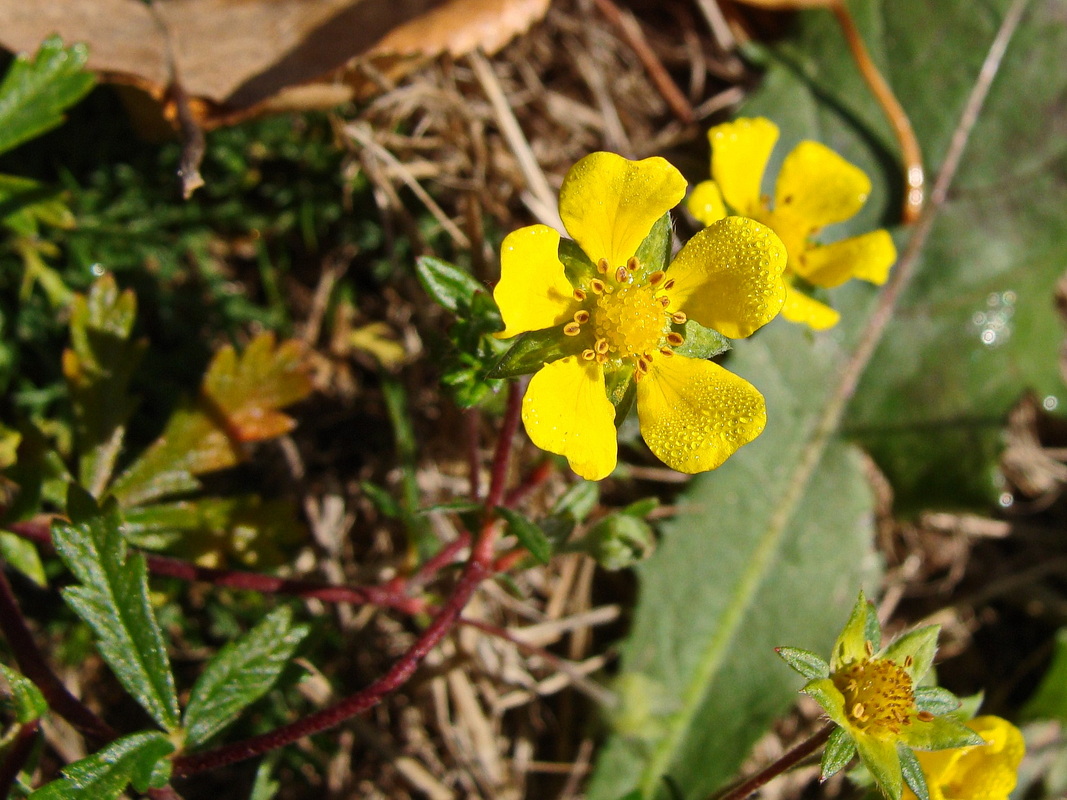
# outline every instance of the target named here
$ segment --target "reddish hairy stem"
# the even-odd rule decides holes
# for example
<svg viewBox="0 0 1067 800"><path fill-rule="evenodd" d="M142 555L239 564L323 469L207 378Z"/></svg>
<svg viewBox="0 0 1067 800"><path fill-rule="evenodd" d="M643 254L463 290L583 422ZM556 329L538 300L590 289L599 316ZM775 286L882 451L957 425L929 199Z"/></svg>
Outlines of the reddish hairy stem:
<svg viewBox="0 0 1067 800"><path fill-rule="evenodd" d="M85 735L102 740L114 739L117 735L112 728L72 694L54 673L36 644L5 575L0 568L0 627L11 648L20 671L38 687L52 710L60 715Z"/></svg>
<svg viewBox="0 0 1067 800"><path fill-rule="evenodd" d="M292 743L307 736L327 730L376 705L386 695L396 690L409 679L425 655L437 645L451 629L466 603L489 572L483 564L472 560L467 565L452 595L433 621L416 642L390 669L387 673L364 689L327 708L262 735L204 752L180 756L174 760L173 772L177 776L186 776L223 766L257 756Z"/></svg>
<svg viewBox="0 0 1067 800"><path fill-rule="evenodd" d="M508 508L514 508L532 492L547 480L553 471L554 465L550 459L546 459L537 464L534 468L519 485L512 489L505 497L503 505Z"/></svg>
<svg viewBox="0 0 1067 800"><path fill-rule="evenodd" d="M501 504L505 487L512 443L521 417L522 391L518 382L510 382L508 389L507 402L502 427L495 452L490 487L485 501L486 515L493 515L495 507Z"/></svg>
<svg viewBox="0 0 1067 800"><path fill-rule="evenodd" d="M201 567L179 559L145 553L148 570L154 575L176 578L187 581L202 581L216 586L248 590L271 594L292 595L307 599L317 599L327 602L345 602L355 604L369 604L394 608L406 613L417 613L425 608L422 600L405 596L402 590L386 587L350 587L321 584L309 581L287 579L251 572ZM52 541L49 526L38 521L9 523L4 528L22 537L52 548Z"/></svg>
<svg viewBox="0 0 1067 800"><path fill-rule="evenodd" d="M469 480L469 496L472 501L478 502L481 496L480 477L479 431L481 418L480 414L476 408L466 410L464 417L466 432L466 437Z"/></svg>
<svg viewBox="0 0 1067 800"><path fill-rule="evenodd" d="M774 778L789 770L814 753L827 742L835 726L830 723L821 729L808 740L798 745L786 753L773 763L724 794L717 796L717 800L743 800Z"/></svg>
<svg viewBox="0 0 1067 800"><path fill-rule="evenodd" d="M39 719L35 719L20 726L8 750L7 758L0 765L0 799L9 797L18 775L28 759L35 744L40 725Z"/></svg>

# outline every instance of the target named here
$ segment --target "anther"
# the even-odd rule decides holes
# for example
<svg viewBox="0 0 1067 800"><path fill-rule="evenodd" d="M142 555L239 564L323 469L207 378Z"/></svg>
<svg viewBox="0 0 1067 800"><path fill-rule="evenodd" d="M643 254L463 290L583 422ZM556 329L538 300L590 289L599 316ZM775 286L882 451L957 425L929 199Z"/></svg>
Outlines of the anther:
<svg viewBox="0 0 1067 800"><path fill-rule="evenodd" d="M606 288L606 284L602 280L598 279L593 279L590 283L590 288L594 293L599 295L604 293Z"/></svg>
<svg viewBox="0 0 1067 800"><path fill-rule="evenodd" d="M874 647L872 641L866 640L864 644L864 648L867 655L869 657L873 656L874 652Z"/></svg>
<svg viewBox="0 0 1067 800"><path fill-rule="evenodd" d="M904 665L905 669L909 669L913 666L914 662L913 656L909 654L905 657L903 666Z"/></svg>
<svg viewBox="0 0 1067 800"><path fill-rule="evenodd" d="M668 279L662 288L665 290L671 290L675 285L675 279Z"/></svg>
<svg viewBox="0 0 1067 800"><path fill-rule="evenodd" d="M630 279L630 275L626 268L621 266L616 269L615 278L618 283L628 283Z"/></svg>
<svg viewBox="0 0 1067 800"><path fill-rule="evenodd" d="M580 302L584 301L587 297L586 293L581 289L574 289L573 296L575 300Z"/></svg>
<svg viewBox="0 0 1067 800"><path fill-rule="evenodd" d="M928 722L934 720L934 714L928 711L921 711L916 715L917 719L923 722Z"/></svg>
<svg viewBox="0 0 1067 800"><path fill-rule="evenodd" d="M682 325L687 321L687 316L684 312L678 311L671 314L672 321L677 324Z"/></svg>
<svg viewBox="0 0 1067 800"><path fill-rule="evenodd" d="M852 708L852 716L861 722L867 719L866 711L863 704L857 701Z"/></svg>
<svg viewBox="0 0 1067 800"><path fill-rule="evenodd" d="M649 275L648 280L649 285L654 286L664 279L665 275L665 272L661 270L658 270Z"/></svg>
<svg viewBox="0 0 1067 800"><path fill-rule="evenodd" d="M607 353L609 349L609 344L606 338L600 338L595 341L594 350L599 354L603 355Z"/></svg>
<svg viewBox="0 0 1067 800"><path fill-rule="evenodd" d="M577 336L581 331L581 326L576 322L570 322L564 326L563 331L565 335L570 336Z"/></svg>
<svg viewBox="0 0 1067 800"><path fill-rule="evenodd" d="M659 352L663 355L669 357L674 355L674 351L672 349L664 347L666 348L660 348Z"/></svg>
<svg viewBox="0 0 1067 800"><path fill-rule="evenodd" d="M659 298L659 302L664 309L668 308L671 302L670 298L666 296L662 296L664 297Z"/></svg>
<svg viewBox="0 0 1067 800"><path fill-rule="evenodd" d="M602 258L597 262L597 267L598 271L602 274L606 274L610 266L606 258Z"/></svg>
<svg viewBox="0 0 1067 800"><path fill-rule="evenodd" d="M590 311L582 309L576 312L573 317L574 322L579 324L583 324L590 319Z"/></svg>
<svg viewBox="0 0 1067 800"><path fill-rule="evenodd" d="M666 342L673 347L678 347L685 343L684 336L676 332L672 332L666 335Z"/></svg>
<svg viewBox="0 0 1067 800"><path fill-rule="evenodd" d="M586 349L582 351L581 355L584 360L593 360L596 356L596 352L592 349Z"/></svg>
<svg viewBox="0 0 1067 800"><path fill-rule="evenodd" d="M628 260L626 265L629 271L635 272L639 269L640 264L636 256L631 256Z"/></svg>

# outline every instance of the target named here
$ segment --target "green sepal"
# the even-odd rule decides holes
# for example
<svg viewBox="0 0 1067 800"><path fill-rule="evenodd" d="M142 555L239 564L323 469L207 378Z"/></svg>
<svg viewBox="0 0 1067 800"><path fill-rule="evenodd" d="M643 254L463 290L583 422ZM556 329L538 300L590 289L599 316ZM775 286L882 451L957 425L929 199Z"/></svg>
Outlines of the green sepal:
<svg viewBox="0 0 1067 800"><path fill-rule="evenodd" d="M635 256L639 263L639 271L635 277L639 281L643 282L651 273L662 270L666 270L670 260L673 242L673 234L671 217L669 211L659 218L653 225L649 233L638 247Z"/></svg>
<svg viewBox="0 0 1067 800"><path fill-rule="evenodd" d="M552 554L552 543L541 528L520 513L510 509L498 507L497 512L508 522L508 529L540 564L548 564Z"/></svg>
<svg viewBox="0 0 1067 800"><path fill-rule="evenodd" d="M617 428L626 417L635 402L637 386L636 382L633 378L634 372L633 363L627 362L617 369L605 373L605 386L608 399L615 408L615 424Z"/></svg>
<svg viewBox="0 0 1067 800"><path fill-rule="evenodd" d="M948 690L941 687L917 687L914 692L916 708L938 716L953 714L961 709L961 701L957 696Z"/></svg>
<svg viewBox="0 0 1067 800"><path fill-rule="evenodd" d="M49 708L47 702L35 684L15 670L1 663L0 670L8 684L14 704L15 717L18 723L24 725L42 717L48 712Z"/></svg>
<svg viewBox="0 0 1067 800"><path fill-rule="evenodd" d="M421 256L416 261L416 274L420 283L427 294L441 306L455 314L464 306L469 307L475 294L479 292L487 293L487 289L471 275L459 267L446 261L430 256Z"/></svg>
<svg viewBox="0 0 1067 800"><path fill-rule="evenodd" d="M845 767L853 758L857 752L855 743L850 735L842 728L838 727L834 729L828 740L821 760L820 773L820 780L825 781Z"/></svg>
<svg viewBox="0 0 1067 800"><path fill-rule="evenodd" d="M845 665L868 658L867 641L877 650L879 646L880 633L874 608L866 599L864 593L860 591L857 601L846 623L834 645L830 663L831 670L835 672Z"/></svg>
<svg viewBox="0 0 1067 800"><path fill-rule="evenodd" d="M902 737L908 746L917 750L929 751L980 745L985 743L981 736L953 717L943 716L935 716L932 720L926 721L915 720L903 729Z"/></svg>
<svg viewBox="0 0 1067 800"><path fill-rule="evenodd" d="M728 351L732 348L731 341L714 329L704 327L692 319L688 319L683 325L671 325L674 331L683 335L685 341L682 345L674 349L674 354L697 359L708 359Z"/></svg>
<svg viewBox="0 0 1067 800"><path fill-rule="evenodd" d="M902 776L905 782L919 800L930 800L926 778L920 763L912 750L906 747L900 747L898 751L900 761Z"/></svg>
<svg viewBox="0 0 1067 800"><path fill-rule="evenodd" d="M564 265L565 276L572 286L584 286L593 278L600 277L596 266L576 242L566 238L561 238L558 248L558 255L560 262Z"/></svg>
<svg viewBox="0 0 1067 800"><path fill-rule="evenodd" d="M563 332L563 325L554 327L524 333L518 336L511 347L486 375L488 379L511 378L536 372L546 364L551 363L565 357L575 355L592 346L594 333L591 326L586 326L578 336L566 336Z"/></svg>
<svg viewBox="0 0 1067 800"><path fill-rule="evenodd" d="M919 683L932 666L937 647L937 641L941 626L931 625L912 631L902 636L885 648L880 657L890 660L907 671L915 684ZM908 655L913 659L910 667L905 666Z"/></svg>
<svg viewBox="0 0 1067 800"><path fill-rule="evenodd" d="M776 647L776 652L789 666L808 680L825 679L830 675L829 665L820 657L814 653L803 649L788 647Z"/></svg>
<svg viewBox="0 0 1067 800"><path fill-rule="evenodd" d="M631 516L643 519L659 507L660 503L659 499L655 497L646 497L633 502L622 509L621 513Z"/></svg>
<svg viewBox="0 0 1067 800"><path fill-rule="evenodd" d="M818 678L808 682L800 691L808 695L817 702L832 721L847 730L851 727L844 709L844 697L830 678Z"/></svg>
<svg viewBox="0 0 1067 800"><path fill-rule="evenodd" d="M863 735L854 738L857 751L862 762L867 768L874 780L889 800L902 800L903 783L899 751L894 741L883 741L870 736Z"/></svg>

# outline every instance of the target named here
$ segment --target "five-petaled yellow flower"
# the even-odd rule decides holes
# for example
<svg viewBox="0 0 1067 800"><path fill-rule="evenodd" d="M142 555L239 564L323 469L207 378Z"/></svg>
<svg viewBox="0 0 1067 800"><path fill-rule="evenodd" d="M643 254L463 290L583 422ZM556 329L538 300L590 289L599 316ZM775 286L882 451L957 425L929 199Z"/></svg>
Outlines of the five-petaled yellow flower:
<svg viewBox="0 0 1067 800"><path fill-rule="evenodd" d="M823 227L852 218L862 207L871 191L871 182L865 173L819 142L803 140L786 156L776 182L773 208L761 190L765 169L779 134L777 126L765 118L743 118L710 128L712 180L699 183L689 197L688 208L706 226L731 212L755 219L774 229L788 250L787 280L790 286L781 316L820 331L834 326L840 318L836 311L799 290L796 278L816 287L833 288L853 277L881 285L896 259L896 249L887 231L880 229L823 246L813 239Z"/></svg>
<svg viewBox="0 0 1067 800"><path fill-rule="evenodd" d="M926 778L930 800L1007 800L1017 781L1017 771L1025 751L1025 744L1021 732L1009 722L996 716L981 716L966 722L967 726L977 733L986 741L986 745L916 753ZM906 790L903 800L916 800L914 793Z"/></svg>
<svg viewBox="0 0 1067 800"><path fill-rule="evenodd" d="M751 219L725 217L692 238L666 270L642 262L637 254L656 223L684 198L687 183L678 171L661 157L632 162L612 153L591 153L573 166L563 182L559 202L561 219L578 248L567 244L565 267L558 232L539 224L510 233L501 247L502 276L493 293L506 326L500 338L557 327L572 353L548 361L533 377L523 400L522 418L530 438L538 447L565 456L576 473L593 481L607 476L617 464L616 407L610 398L620 396L619 387L636 385L636 404L642 435L653 453L671 467L690 474L715 468L764 429L766 417L764 398L753 386L713 362L676 353L686 340L681 330L688 319L731 338L746 337L777 315L784 300L785 248L772 231Z"/></svg>

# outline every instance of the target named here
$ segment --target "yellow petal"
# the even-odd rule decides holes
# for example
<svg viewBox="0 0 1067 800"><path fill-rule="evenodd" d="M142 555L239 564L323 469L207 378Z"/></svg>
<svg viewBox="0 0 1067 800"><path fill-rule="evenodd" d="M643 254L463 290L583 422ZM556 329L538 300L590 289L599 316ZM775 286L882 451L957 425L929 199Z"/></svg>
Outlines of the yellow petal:
<svg viewBox="0 0 1067 800"><path fill-rule="evenodd" d="M858 278L879 285L886 281L890 269L896 261L897 253L892 239L887 231L881 229L827 245L808 248L792 269L813 284L827 288L833 288L851 278Z"/></svg>
<svg viewBox="0 0 1067 800"><path fill-rule="evenodd" d="M803 141L787 155L777 180L774 212L803 220L813 230L850 218L862 208L871 190L870 180L864 172L844 159L828 147L813 141Z"/></svg>
<svg viewBox="0 0 1067 800"><path fill-rule="evenodd" d="M996 716L979 716L965 723L987 741L986 745L916 753L927 780L931 800L1007 800L1017 782L1017 771L1026 749L1022 733L1012 724ZM914 800L914 794L905 791L903 800Z"/></svg>
<svg viewBox="0 0 1067 800"><path fill-rule="evenodd" d="M568 357L547 365L534 375L523 399L522 418L530 439L539 448L565 456L574 472L589 480L601 480L615 468L617 457L616 430L614 424L615 409L606 396L603 368L597 362Z"/></svg>
<svg viewBox="0 0 1067 800"><path fill-rule="evenodd" d="M782 275L786 262L786 251L778 237L766 226L744 217L727 217L697 233L683 248L669 268L666 276L675 283L667 292L674 311L682 311L702 325L715 329L729 338L745 338L777 315L786 296Z"/></svg>
<svg viewBox="0 0 1067 800"><path fill-rule="evenodd" d="M726 211L721 192L714 181L703 181L696 185L687 200L687 207L694 217L706 227L726 216Z"/></svg>
<svg viewBox="0 0 1067 800"><path fill-rule="evenodd" d="M637 383L637 407L642 435L652 452L672 469L691 474L716 468L740 447L756 438L763 431L766 421L765 399L752 385L713 362L677 356L669 357L655 356L649 372Z"/></svg>
<svg viewBox="0 0 1067 800"><path fill-rule="evenodd" d="M836 325L840 318L840 314L830 307L800 292L794 286L788 286L787 290L786 299L781 311L782 317L793 323L805 324L817 331L826 330Z"/></svg>
<svg viewBox="0 0 1067 800"><path fill-rule="evenodd" d="M736 214L755 215L763 206L761 188L764 171L779 134L778 127L767 118L742 118L710 128L708 135L712 150L711 165L711 175L721 190L726 202Z"/></svg>
<svg viewBox="0 0 1067 800"><path fill-rule="evenodd" d="M573 288L566 279L564 267L558 257L559 233L545 225L534 225L514 231L505 238L501 250L501 279L492 292L505 323L505 331L496 334L497 338L509 338L524 332L552 327L562 323L572 316L577 304L573 297Z"/></svg>
<svg viewBox="0 0 1067 800"><path fill-rule="evenodd" d="M612 153L598 152L585 157L575 164L567 174L560 191L560 214L567 231L594 263L605 257L612 267L624 266L646 237L655 222L684 198L687 183L680 173L664 159L656 157L634 162Z"/></svg>

